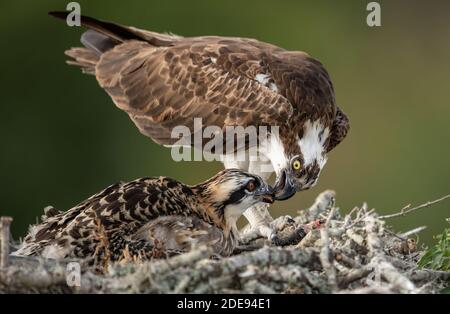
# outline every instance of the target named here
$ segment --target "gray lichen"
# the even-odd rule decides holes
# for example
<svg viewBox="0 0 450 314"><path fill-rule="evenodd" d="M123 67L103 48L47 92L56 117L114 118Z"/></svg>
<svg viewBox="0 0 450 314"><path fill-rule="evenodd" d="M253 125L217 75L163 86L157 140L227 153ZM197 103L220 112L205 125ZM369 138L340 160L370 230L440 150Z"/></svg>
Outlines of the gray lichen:
<svg viewBox="0 0 450 314"><path fill-rule="evenodd" d="M125 263L110 265L106 274L98 274L81 264L80 286L68 287L67 280L67 261L46 260L38 258L25 258L11 257L0 271L0 292L104 293L436 293L450 284L450 273L417 268L417 262L421 255L413 238L403 235L397 235L386 227L384 218L366 206L356 207L344 217L335 205L333 191L324 191L310 208L299 213L292 223L279 233L282 238L302 226L306 235L298 243L281 247L273 247L265 240L252 237L234 256L212 260L208 247L200 247L188 253L169 258L139 263ZM422 230L417 228L411 235Z"/></svg>

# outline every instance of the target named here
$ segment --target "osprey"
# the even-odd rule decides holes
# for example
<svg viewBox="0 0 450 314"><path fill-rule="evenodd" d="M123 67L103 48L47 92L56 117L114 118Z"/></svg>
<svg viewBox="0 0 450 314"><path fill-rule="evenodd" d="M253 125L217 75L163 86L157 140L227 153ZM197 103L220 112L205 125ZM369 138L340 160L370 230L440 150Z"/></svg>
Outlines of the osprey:
<svg viewBox="0 0 450 314"><path fill-rule="evenodd" d="M57 259L68 258L83 258L95 265L100 265L105 257L114 262L128 256L149 258L154 256L154 249L158 247L167 254L189 251L194 244L207 244L215 254L226 256L231 255L238 242L236 222L245 210L252 206L262 203L272 203L274 199L274 190L259 177L236 169L226 169L199 185L189 186L168 177L150 178L143 178L130 182L112 185L65 212L59 212L53 209L46 210L42 223L31 227L21 246L13 255L19 256L40 255L44 257Z"/></svg>
<svg viewBox="0 0 450 314"><path fill-rule="evenodd" d="M224 168L239 168L259 175L266 181L274 171L277 177L275 187L278 201L287 199L297 192L312 187L316 182L327 160L327 154L344 139L349 129L349 119L336 104L332 82L327 72L320 62L303 52L286 50L254 39L211 36L184 38L101 21L82 15L81 24L90 29L82 35L81 40L85 47L72 48L65 53L74 59L67 63L81 67L83 72L94 75L102 88L107 92L118 107L127 113L140 132L162 145L172 145L178 140L171 137L171 132L175 126L182 125L194 130L194 118L202 118L203 127L214 125L224 129L228 126L278 126L278 132L271 140L259 143L258 151L266 160L254 160L248 157L243 162L223 157ZM258 234L271 238L275 234L266 205L251 207L244 215ZM68 12L50 12L54 17L66 19Z"/></svg>

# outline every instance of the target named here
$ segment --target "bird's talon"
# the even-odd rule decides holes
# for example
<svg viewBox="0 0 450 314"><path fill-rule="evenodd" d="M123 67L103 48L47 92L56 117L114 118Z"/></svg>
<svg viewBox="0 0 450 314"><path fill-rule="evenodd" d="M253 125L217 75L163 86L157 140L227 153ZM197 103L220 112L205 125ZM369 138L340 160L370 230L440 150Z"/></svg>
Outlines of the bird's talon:
<svg viewBox="0 0 450 314"><path fill-rule="evenodd" d="M281 238L277 235L275 234L270 237L271 242L276 246L281 246L294 245L298 243L305 237L307 232L305 230L302 226L297 228L291 233L285 237Z"/></svg>
<svg viewBox="0 0 450 314"><path fill-rule="evenodd" d="M283 246L283 242L281 240L277 235L273 234L270 238L271 243L276 246Z"/></svg>
<svg viewBox="0 0 450 314"><path fill-rule="evenodd" d="M295 221L291 216L285 215L286 216L281 216L274 220L270 225L273 230L278 231L285 229L287 226L291 225L295 225Z"/></svg>
<svg viewBox="0 0 450 314"><path fill-rule="evenodd" d="M217 254L211 254L210 257L211 260L217 261L221 259L221 256Z"/></svg>

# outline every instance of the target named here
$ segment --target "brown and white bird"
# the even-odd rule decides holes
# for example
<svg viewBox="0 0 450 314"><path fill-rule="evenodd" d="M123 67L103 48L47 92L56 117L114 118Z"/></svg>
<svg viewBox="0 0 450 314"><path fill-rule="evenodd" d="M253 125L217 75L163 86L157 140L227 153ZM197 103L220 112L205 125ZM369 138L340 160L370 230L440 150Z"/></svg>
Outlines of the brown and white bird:
<svg viewBox="0 0 450 314"><path fill-rule="evenodd" d="M128 255L144 257L151 255L156 246L167 252L184 252L189 250L195 245L205 244L212 248L213 253L225 256L231 255L238 242L236 222L246 209L257 204L274 202L274 191L260 177L235 169L224 170L205 182L193 186L189 186L170 178L164 177L139 179L126 183L120 183L110 186L65 212L47 211L41 224L32 226L20 247L13 255L20 256L39 255L48 258L60 259L65 258L82 258L90 260L96 265L107 256L109 260L116 261Z"/></svg>
<svg viewBox="0 0 450 314"><path fill-rule="evenodd" d="M83 72L94 75L100 85L110 96L118 108L126 112L142 133L161 145L173 145L178 139L171 136L173 128L180 125L185 126L194 132L194 118L202 118L203 127L216 126L223 131L228 126L278 126L280 131L269 140L258 143L258 155L265 157L254 160L247 155L243 162L221 155L225 168L239 168L259 175L266 181L274 171L277 177L275 189L279 200L287 199L298 191L308 189L315 184L327 160L327 154L344 139L349 129L349 119L336 104L333 86L330 77L321 63L304 52L287 50L254 39L211 36L185 38L169 34L164 34L97 20L82 15L81 24L90 29L81 36L81 41L85 47L72 48L65 53L73 59L67 62L82 67ZM251 208L244 214L252 226L261 234L270 238L274 235L266 205L258 205ZM53 16L66 20L68 12L51 12Z"/></svg>

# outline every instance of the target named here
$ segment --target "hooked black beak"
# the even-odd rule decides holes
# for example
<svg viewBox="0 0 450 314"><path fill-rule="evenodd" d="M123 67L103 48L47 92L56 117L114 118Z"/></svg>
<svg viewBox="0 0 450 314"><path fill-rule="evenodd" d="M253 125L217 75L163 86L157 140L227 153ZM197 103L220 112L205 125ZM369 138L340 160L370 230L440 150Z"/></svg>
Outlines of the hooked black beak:
<svg viewBox="0 0 450 314"><path fill-rule="evenodd" d="M262 202L269 203L273 203L275 200L275 194L274 189L270 186L266 184L262 184L260 188L256 191L255 195L261 198Z"/></svg>
<svg viewBox="0 0 450 314"><path fill-rule="evenodd" d="M284 169L278 178L275 184L274 190L275 192L275 200L286 200L293 196L296 192L296 188L288 177L285 170Z"/></svg>

